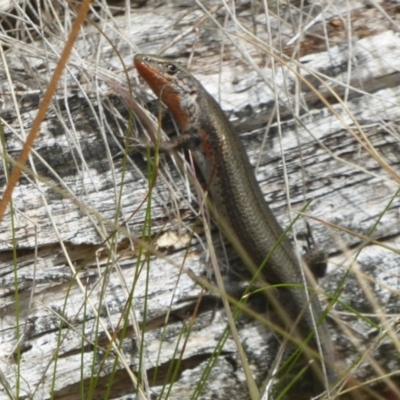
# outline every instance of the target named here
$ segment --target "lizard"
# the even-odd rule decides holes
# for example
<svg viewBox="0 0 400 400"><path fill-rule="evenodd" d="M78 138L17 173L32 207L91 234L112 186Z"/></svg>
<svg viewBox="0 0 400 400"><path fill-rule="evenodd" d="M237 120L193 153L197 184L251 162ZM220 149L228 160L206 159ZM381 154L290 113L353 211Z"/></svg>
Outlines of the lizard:
<svg viewBox="0 0 400 400"><path fill-rule="evenodd" d="M307 274L302 274L300 264L293 247L268 205L258 184L244 147L237 133L217 102L191 73L181 66L171 60L152 55L136 54L134 58L134 64L139 74L172 114L181 134L175 141L169 142L168 149L183 148L190 151L211 195L212 204L218 214L222 216L235 240L239 242L247 257L258 267L262 266L268 254L267 263L261 273L270 284L288 284L280 293L279 299L272 299L280 314L284 308L286 317L284 323L289 324L300 316L297 333L303 340L313 334L310 345L313 350L318 350L316 333L319 339L322 363L318 362L312 364L316 390L329 389L337 379L334 367L335 360L333 344L325 321L320 319L322 312L322 306L317 296L311 292L307 295L304 288L304 275L307 287L312 286L312 281Z"/></svg>

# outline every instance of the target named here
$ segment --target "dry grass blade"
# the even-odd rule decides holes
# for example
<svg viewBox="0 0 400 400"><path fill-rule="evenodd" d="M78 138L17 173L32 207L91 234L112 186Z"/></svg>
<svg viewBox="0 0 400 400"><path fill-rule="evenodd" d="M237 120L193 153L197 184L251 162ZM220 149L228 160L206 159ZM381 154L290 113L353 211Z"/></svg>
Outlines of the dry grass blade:
<svg viewBox="0 0 400 400"><path fill-rule="evenodd" d="M175 125L136 75L132 62L135 53L163 54L188 67L220 103L240 134L264 194L282 226L289 227L293 219L295 243L301 254L303 246L304 217L309 221L316 242L329 253L328 274L317 293L322 301L338 300L327 319L344 378L354 379L354 386L369 388L363 399L397 399L400 385L399 343L396 333L400 300L398 277L400 273L400 199L398 195L400 98L399 47L397 27L400 23L399 5L394 2L349 2L281 1L221 2L93 1L68 58L61 56L77 17L74 7L84 3L44 0L40 2L1 2L0 129L0 185L6 190L8 171L20 168L22 172L0 224L1 327L0 332L0 398L63 399L188 398L248 399L250 385L265 398L280 397L274 375L286 360L284 348L293 338L281 328L255 286L240 303L239 299L251 278L233 249L212 225L201 225L202 199L193 189L192 165L182 158L144 155L131 147L132 142L157 140L161 134L175 135ZM47 89L55 91L33 143L26 145L43 96ZM211 266L220 268L225 290L216 286ZM57 85L48 86L50 79L61 65L65 71ZM235 338L230 334L225 303L229 302L233 315L229 319ZM26 166L15 162L22 154L28 154ZM308 203L307 216L299 211ZM330 399L340 398L332 391Z"/></svg>
<svg viewBox="0 0 400 400"><path fill-rule="evenodd" d="M11 198L14 189L21 175L21 168L25 165L42 122L45 116L47 110L56 91L59 80L66 65L74 44L89 10L92 0L84 0L78 13L62 54L46 91L36 117L33 122L29 135L19 157L18 162L11 175L8 184L0 202L0 223L2 220L7 206Z"/></svg>

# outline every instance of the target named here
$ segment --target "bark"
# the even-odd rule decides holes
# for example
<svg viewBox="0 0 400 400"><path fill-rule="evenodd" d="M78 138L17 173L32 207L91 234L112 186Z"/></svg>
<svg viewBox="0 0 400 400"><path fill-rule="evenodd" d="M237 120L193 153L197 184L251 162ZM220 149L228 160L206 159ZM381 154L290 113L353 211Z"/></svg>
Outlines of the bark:
<svg viewBox="0 0 400 400"><path fill-rule="evenodd" d="M21 398L58 399L91 398L88 387L94 379L92 398L118 398L135 393L135 378L142 379L142 388L154 398L190 398L227 324L226 314L217 297L202 289L198 278L213 280L206 237L198 220L199 206L189 180L169 157L162 157L154 188L147 158L126 146L126 136L143 138L143 130L129 108L129 91L157 115L159 106L132 67L133 54L160 52L185 64L219 102L240 133L266 199L284 228L310 202L294 232L304 231L304 220L311 225L315 241L329 253L328 275L320 281L323 290L332 295L340 287L340 300L354 309L357 314L337 303L328 318L338 359L348 366L362 358L353 375L362 380L399 370L399 350L394 331L399 301L399 166L400 75L398 68L400 53L398 5L385 2L375 5L351 2L307 6L302 14L293 6L272 7L268 19L260 2L237 2L235 14L229 14L219 1L202 3L210 15L195 2L149 2L141 7L107 14L106 6L95 9L80 35L35 143L28 163L0 227L1 320L0 333L0 399L12 398L7 392ZM0 185L5 189L8 173L22 148L69 32L54 31L53 21L45 20L42 31L30 40L1 31L5 59L0 67L3 135ZM230 335L199 398L246 399L248 390L235 343ZM241 316L237 330L258 386L270 373L279 345L279 338L254 319ZM221 266L240 264L228 246L226 255L215 227L213 237ZM167 371L182 356L177 376L172 380ZM107 396L107 384L114 373L114 383ZM174 381L169 394L164 385Z"/></svg>

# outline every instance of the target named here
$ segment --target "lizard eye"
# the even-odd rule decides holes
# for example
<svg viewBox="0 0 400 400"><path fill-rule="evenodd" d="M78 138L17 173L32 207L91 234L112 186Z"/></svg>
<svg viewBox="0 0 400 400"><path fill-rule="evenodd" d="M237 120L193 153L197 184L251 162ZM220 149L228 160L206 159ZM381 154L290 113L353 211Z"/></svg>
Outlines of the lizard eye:
<svg viewBox="0 0 400 400"><path fill-rule="evenodd" d="M172 64L167 64L166 67L167 72L173 75L174 74L178 71L178 67L176 65Z"/></svg>

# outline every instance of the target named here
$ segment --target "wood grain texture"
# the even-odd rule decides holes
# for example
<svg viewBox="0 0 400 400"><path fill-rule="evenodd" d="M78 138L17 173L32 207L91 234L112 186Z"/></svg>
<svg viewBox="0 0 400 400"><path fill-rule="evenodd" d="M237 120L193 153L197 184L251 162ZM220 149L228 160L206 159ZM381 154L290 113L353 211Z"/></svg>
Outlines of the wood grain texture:
<svg viewBox="0 0 400 400"><path fill-rule="evenodd" d="M283 226L289 226L287 195L294 216L311 199L307 212L317 242L330 253L329 275L321 281L324 290L332 294L351 265L352 270L342 290L341 300L374 320L383 330L393 326L399 314L399 255L392 249L399 249L399 207L398 184L350 133L357 120L369 140L397 174L399 170L400 75L397 68L400 53L398 5L382 3L385 11L356 2L339 2L327 7L322 17L307 30L308 34L291 44L300 24L281 24L281 36L277 35L278 22L271 12L272 44L282 58L292 56L296 61L283 65L249 42L249 36L237 28L239 22L268 44L265 11L251 9L250 2L238 2L235 23L219 2L203 2L216 19L208 18L196 2L161 4L150 1L142 7L110 15L99 7L101 18L93 17L120 55L120 59L97 27L87 25L78 41L57 94L41 128L24 175L13 195L13 203L0 227L1 322L0 329L0 399L9 399L5 387L15 393L18 375L16 349L20 345L20 395L38 399L49 399L52 380L56 375L54 394L58 399L76 399L91 377L101 377L92 398L103 399L116 358L108 355L110 341L104 331L120 333L126 320L125 338L121 343L121 353L134 374L140 369L147 372L152 398L159 398L169 366L184 346L183 362L169 399L188 398L228 322L217 299L202 302L199 315L187 341L182 338L202 289L180 266L199 277L209 277L207 245L200 225L192 240L191 235L199 208L188 182L172 162L163 158L150 204L151 216L147 214L149 188L147 163L141 154L130 152L125 164L123 136L143 134L120 95L131 83L135 97L157 112L157 104L131 68L135 52L154 53L165 47L164 54L185 63L193 55L189 68L220 103L240 133L267 201ZM45 26L46 39L28 41L1 33L6 62L0 65L1 119L8 156L16 160L66 38L50 34L51 23ZM385 371L399 371L399 350L389 337L338 305L328 319L339 359L348 364L367 353ZM229 338L201 397L205 399L246 399L247 389L233 340ZM237 327L257 384L266 377L279 347L275 335L250 318L242 317ZM109 398L129 398L136 390L119 356L114 384ZM138 238L150 238L152 246L165 256L139 259ZM374 373L373 363L368 358L354 373L364 381ZM336 226L380 240L388 249L346 233ZM316 88L332 109L295 74L296 70ZM0 186L5 188L4 156L1 163ZM134 295L129 311L125 310L130 291ZM224 35L215 22L225 24L228 35ZM129 69L129 77L124 75L121 59ZM216 249L223 254L215 231ZM345 105L341 104L328 88L336 92ZM17 332L16 312L19 316L19 336ZM302 220L296 230L305 230ZM282 18L290 12L282 8ZM221 265L228 263L221 254ZM118 234L109 238L118 227Z"/></svg>

